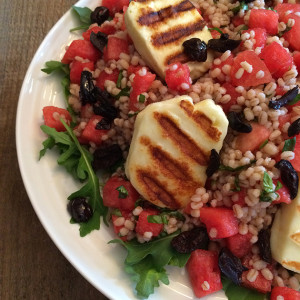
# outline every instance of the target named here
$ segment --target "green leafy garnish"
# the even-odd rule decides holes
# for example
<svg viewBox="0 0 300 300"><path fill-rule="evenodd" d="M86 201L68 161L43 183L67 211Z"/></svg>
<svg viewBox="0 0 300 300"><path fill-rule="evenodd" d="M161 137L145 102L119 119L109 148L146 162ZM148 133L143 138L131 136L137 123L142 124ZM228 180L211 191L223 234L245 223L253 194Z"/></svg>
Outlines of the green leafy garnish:
<svg viewBox="0 0 300 300"><path fill-rule="evenodd" d="M145 95L141 94L140 93L138 100L140 103L144 103L146 98Z"/></svg>
<svg viewBox="0 0 300 300"><path fill-rule="evenodd" d="M263 300L267 299L267 296L252 289L250 289L234 284L232 281L225 277L221 277L224 292L228 299L229 300Z"/></svg>
<svg viewBox="0 0 300 300"><path fill-rule="evenodd" d="M114 216L122 217L122 214L120 210L116 208L111 210L111 215L116 215Z"/></svg>
<svg viewBox="0 0 300 300"><path fill-rule="evenodd" d="M251 160L249 164L241 166L235 168L229 167L231 166L226 166L221 164L219 167L219 170L233 172L238 172L242 170L246 169L252 165L252 164L256 163L256 160Z"/></svg>
<svg viewBox="0 0 300 300"><path fill-rule="evenodd" d="M147 221L150 223L163 224L168 224L167 214L166 216L166 214L163 214L159 215L150 215L147 217Z"/></svg>
<svg viewBox="0 0 300 300"><path fill-rule="evenodd" d="M120 70L119 73L116 85L118 89L119 88L120 90L121 86L121 82L123 78L123 70Z"/></svg>
<svg viewBox="0 0 300 300"><path fill-rule="evenodd" d="M277 182L275 189L274 189L273 185L273 181L269 174L265 171L264 173L263 180L263 189L260 195L260 201L263 202L270 202L273 200L270 194L275 193L278 199L279 195L275 192L278 190L282 187L282 185L280 181Z"/></svg>
<svg viewBox="0 0 300 300"><path fill-rule="evenodd" d="M117 95L113 95L114 98L119 99L120 99L121 96L128 96L130 95L129 91L130 93L130 87L126 86L128 87L126 87L120 91Z"/></svg>
<svg viewBox="0 0 300 300"><path fill-rule="evenodd" d="M81 23L79 26L72 29L69 31L71 32L79 30L87 30L91 24L91 21L90 16L92 12L92 10L87 7L82 7L72 6L72 8L80 23Z"/></svg>
<svg viewBox="0 0 300 300"><path fill-rule="evenodd" d="M294 151L295 146L296 142L296 137L294 137L294 138L286 140L285 141L285 142L282 152L287 151Z"/></svg>
<svg viewBox="0 0 300 300"><path fill-rule="evenodd" d="M220 33L221 34L223 34L222 30L220 28L214 27L213 28L209 28L208 27L209 31L213 31L214 30Z"/></svg>
<svg viewBox="0 0 300 300"><path fill-rule="evenodd" d="M133 113L128 113L128 117L130 118L137 115L140 111L137 111Z"/></svg>
<svg viewBox="0 0 300 300"><path fill-rule="evenodd" d="M67 109L72 117L73 123L75 119L75 114L72 108L69 104L67 100L70 94L69 88L70 86L70 72L69 65L61 63L60 61L55 61L51 60L53 61L47 61L45 64L45 68L44 68L40 70L49 75L50 74L55 73L61 76L61 85L62 85L65 97L65 102Z"/></svg>
<svg viewBox="0 0 300 300"><path fill-rule="evenodd" d="M128 192L126 188L122 185L116 188L116 189L119 193L118 197L121 199L125 199L128 195Z"/></svg>
<svg viewBox="0 0 300 300"><path fill-rule="evenodd" d="M84 185L77 191L71 194L67 199L71 200L78 197L84 197L88 199L88 203L92 207L93 215L89 221L85 223L79 223L80 227L80 236L84 236L94 230L100 230L100 217L102 216L106 225L107 223L106 217L108 209L103 205L103 201L100 195L99 180L92 168L91 163L93 158L91 153L85 148L81 146L71 128L61 119L61 121L66 128L66 132L58 132L53 128L43 125L41 127L42 131L49 136L43 143L44 148L40 152L40 158L44 156L47 150L56 147L59 151L60 154L57 160L58 164L64 166L68 172L72 174L75 178L84 183Z"/></svg>
<svg viewBox="0 0 300 300"><path fill-rule="evenodd" d="M234 182L235 188L232 190L236 192L242 191L241 190L239 182L239 178L236 174Z"/></svg>
<svg viewBox="0 0 300 300"><path fill-rule="evenodd" d="M269 140L267 138L259 147L259 149L261 149L268 144Z"/></svg>
<svg viewBox="0 0 300 300"><path fill-rule="evenodd" d="M182 254L177 252L171 245L171 240L180 233L178 231L159 239L154 240L150 242L142 244L134 240L127 242L117 239L111 241L108 243L121 243L127 250L127 256L125 260L125 269L127 273L131 275L132 280L136 283L137 296L143 298L147 298L154 292L154 288L159 286L159 281L165 284L169 284L168 276L164 267L167 265L171 265L180 267L184 267L190 256L190 254Z"/></svg>
<svg viewBox="0 0 300 300"><path fill-rule="evenodd" d="M285 30L279 32L278 35L280 37L281 37L286 33L292 29L292 27L287 26Z"/></svg>
<svg viewBox="0 0 300 300"><path fill-rule="evenodd" d="M287 104L289 105L293 105L300 101L300 94L298 94L292 101Z"/></svg>
<svg viewBox="0 0 300 300"><path fill-rule="evenodd" d="M239 5L231 9L231 10L234 14L235 15L239 13L241 11L239 10L244 10L244 11L248 10L248 5L243 1L241 1Z"/></svg>

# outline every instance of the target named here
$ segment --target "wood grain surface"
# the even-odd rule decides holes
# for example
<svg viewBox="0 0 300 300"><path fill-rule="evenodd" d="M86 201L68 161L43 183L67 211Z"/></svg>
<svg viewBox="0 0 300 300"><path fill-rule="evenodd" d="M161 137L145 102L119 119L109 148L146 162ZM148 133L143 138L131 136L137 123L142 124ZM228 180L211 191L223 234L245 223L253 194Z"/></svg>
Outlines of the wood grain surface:
<svg viewBox="0 0 300 300"><path fill-rule="evenodd" d="M0 129L0 189L1 193L0 200L0 300L18 299L96 299L100 300L107 299L81 276L62 255L48 236L39 221L31 205L23 185L18 166L15 142L15 120L19 94L23 79L35 52L45 36L51 28L59 19L76 1L68 0L54 0L50 1L42 0L0 0Z"/></svg>

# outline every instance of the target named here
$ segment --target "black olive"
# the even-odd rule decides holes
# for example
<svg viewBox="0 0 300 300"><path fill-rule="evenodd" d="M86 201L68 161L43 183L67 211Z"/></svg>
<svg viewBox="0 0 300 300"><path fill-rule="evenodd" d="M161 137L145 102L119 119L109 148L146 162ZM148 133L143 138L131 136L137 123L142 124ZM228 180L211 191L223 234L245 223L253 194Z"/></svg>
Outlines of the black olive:
<svg viewBox="0 0 300 300"><path fill-rule="evenodd" d="M238 113L232 111L228 113L227 116L229 122L229 126L234 130L238 132L245 133L250 133L252 130L252 126L249 124L243 122L240 117Z"/></svg>
<svg viewBox="0 0 300 300"><path fill-rule="evenodd" d="M241 40L237 40L229 39L229 36L230 35L222 33L219 39L210 39L207 44L207 47L218 52L222 52L223 53L227 51L228 50L232 51L233 50L239 46L241 42Z"/></svg>
<svg viewBox="0 0 300 300"><path fill-rule="evenodd" d="M98 33L91 32L90 39L90 41L94 47L102 53L104 48L107 44L108 40L107 35L101 32L96 32Z"/></svg>
<svg viewBox="0 0 300 300"><path fill-rule="evenodd" d="M209 178L210 177L219 169L220 163L220 157L218 153L215 149L212 149L211 152L209 161L208 166L206 170L206 174Z"/></svg>
<svg viewBox="0 0 300 300"><path fill-rule="evenodd" d="M100 7L96 7L94 11L92 12L90 16L91 21L92 25L93 23L97 23L99 26L106 21L109 17L109 9L103 6L98 6Z"/></svg>
<svg viewBox="0 0 300 300"><path fill-rule="evenodd" d="M298 190L299 179L297 173L290 162L286 160L281 160L275 164L275 167L281 171L281 178L283 182L287 187L289 191L291 199L293 199L297 196Z"/></svg>
<svg viewBox="0 0 300 300"><path fill-rule="evenodd" d="M207 250L208 248L209 239L206 228L202 227L196 227L194 229L180 233L180 234L172 239L171 244L172 246L177 252L182 253L190 253L195 250L198 249L202 249Z"/></svg>
<svg viewBox="0 0 300 300"><path fill-rule="evenodd" d="M88 222L93 215L93 212L91 206L87 203L87 199L83 197L80 197L70 200L67 207L69 212L70 212L71 216L75 222L79 223L83 223Z"/></svg>
<svg viewBox="0 0 300 300"><path fill-rule="evenodd" d="M117 163L122 160L123 156L122 151L119 145L115 144L109 146L96 149L94 153L93 154L93 158L92 165L94 170L107 169L111 168L112 167Z"/></svg>
<svg viewBox="0 0 300 300"><path fill-rule="evenodd" d="M92 73L88 71L82 71L81 75L80 86L79 96L82 103L84 105L88 103L91 103L95 102L95 98L93 92L95 87L93 82Z"/></svg>
<svg viewBox="0 0 300 300"><path fill-rule="evenodd" d="M111 127L111 121L105 118L102 118L101 121L99 121L96 125L95 129L98 130L109 130Z"/></svg>
<svg viewBox="0 0 300 300"><path fill-rule="evenodd" d="M289 127L288 130L288 136L291 137L296 135L299 134L300 130L300 119L295 120Z"/></svg>
<svg viewBox="0 0 300 300"><path fill-rule="evenodd" d="M117 117L118 113L118 109L111 104L112 100L113 101L109 94L105 91L103 91L99 88L95 86L94 94L98 102L93 105L93 110L96 115L100 115L107 119L111 121Z"/></svg>
<svg viewBox="0 0 300 300"><path fill-rule="evenodd" d="M261 229L258 235L258 246L260 251L260 255L263 260L268 263L271 263L272 261L271 249L270 244L270 234L269 230L265 229Z"/></svg>
<svg viewBox="0 0 300 300"><path fill-rule="evenodd" d="M197 38L191 38L193 39L186 40L183 44L184 52L190 59L194 61L205 62L207 59L207 46L205 42Z"/></svg>
<svg viewBox="0 0 300 300"><path fill-rule="evenodd" d="M219 267L222 273L227 277L232 280L235 284L240 285L241 283L241 279L242 273L248 269L243 266L240 259L232 254L227 248L223 248L220 252L218 261Z"/></svg>
<svg viewBox="0 0 300 300"><path fill-rule="evenodd" d="M279 99L275 100L271 100L269 103L269 107L276 110L279 109L284 106L288 104L298 95L299 91L299 86L297 86L290 90L281 97Z"/></svg>

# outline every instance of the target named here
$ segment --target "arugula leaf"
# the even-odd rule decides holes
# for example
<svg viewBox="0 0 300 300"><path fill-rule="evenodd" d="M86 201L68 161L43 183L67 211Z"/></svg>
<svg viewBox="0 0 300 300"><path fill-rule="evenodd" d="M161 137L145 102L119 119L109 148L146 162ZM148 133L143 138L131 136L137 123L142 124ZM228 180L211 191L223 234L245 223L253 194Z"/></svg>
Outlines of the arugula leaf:
<svg viewBox="0 0 300 300"><path fill-rule="evenodd" d="M65 102L67 109L69 112L71 116L73 121L75 120L75 113L72 108L69 104L67 100L70 94L69 88L70 86L70 72L69 65L61 63L62 62L58 61L50 60L52 61L47 61L45 64L45 68L44 68L40 70L49 75L49 74L56 73L62 76L61 83L64 92L65 98Z"/></svg>
<svg viewBox="0 0 300 300"><path fill-rule="evenodd" d="M66 128L66 132L58 132L53 128L43 125L41 127L42 131L49 136L43 143L44 148L40 152L40 158L45 154L48 149L52 149L55 145L59 151L60 155L57 160L58 164L64 166L68 172L72 174L77 179L86 183L77 191L71 194L67 199L71 200L78 197L83 197L87 198L89 203L93 210L93 216L87 223L79 223L80 236L85 236L93 230L98 230L100 227L100 217L103 217L105 224L108 224L106 218L108 210L103 204L102 198L100 195L99 180L92 168L91 163L93 158L91 153L85 148L81 146L71 128L61 119L61 121Z"/></svg>
<svg viewBox="0 0 300 300"><path fill-rule="evenodd" d="M294 151L295 146L296 142L296 137L293 137L295 138L285 140L285 142L282 152L287 151Z"/></svg>
<svg viewBox="0 0 300 300"><path fill-rule="evenodd" d="M221 164L219 167L219 170L233 172L238 172L242 170L246 169L252 165L252 164L256 163L256 160L251 160L249 164L241 166L235 168L229 167L231 166L226 166Z"/></svg>
<svg viewBox="0 0 300 300"><path fill-rule="evenodd" d="M287 104L289 105L293 105L300 101L300 94L298 94L292 101Z"/></svg>
<svg viewBox="0 0 300 300"><path fill-rule="evenodd" d="M121 199L125 199L128 195L128 192L126 188L122 185L116 188L116 189L119 193L118 197Z"/></svg>
<svg viewBox="0 0 300 300"><path fill-rule="evenodd" d="M169 264L175 266L184 267L191 254L182 254L177 252L171 245L171 240L180 233L178 231L174 233L147 243L142 244L134 240L127 242L117 239L111 241L108 243L121 243L127 250L127 256L125 260L125 269L132 277L133 281L137 282L136 287L137 294L139 297L148 298L154 291L154 287L159 287L159 280L165 284L169 283L164 267Z"/></svg>
<svg viewBox="0 0 300 300"><path fill-rule="evenodd" d="M235 15L239 13L240 10L244 10L244 11L248 10L248 5L244 2L246 1L241 1L239 5L231 9L231 10Z"/></svg>
<svg viewBox="0 0 300 300"><path fill-rule="evenodd" d="M92 12L92 10L87 7L82 7L72 6L72 8L80 22L81 23L80 26L74 28L69 31L71 32L83 29L83 30L87 30L91 24L91 21L90 17Z"/></svg>
<svg viewBox="0 0 300 300"><path fill-rule="evenodd" d="M254 290L239 286L235 284L230 280L227 278L222 276L221 280L225 294L228 298L228 300L266 300L267 296Z"/></svg>
<svg viewBox="0 0 300 300"><path fill-rule="evenodd" d="M277 182L275 189L273 187L273 181L269 174L265 171L264 173L263 180L263 189L260 195L260 201L263 202L271 202L273 199L270 194L275 193L278 199L279 195L275 192L278 190L282 187L282 185L280 181Z"/></svg>

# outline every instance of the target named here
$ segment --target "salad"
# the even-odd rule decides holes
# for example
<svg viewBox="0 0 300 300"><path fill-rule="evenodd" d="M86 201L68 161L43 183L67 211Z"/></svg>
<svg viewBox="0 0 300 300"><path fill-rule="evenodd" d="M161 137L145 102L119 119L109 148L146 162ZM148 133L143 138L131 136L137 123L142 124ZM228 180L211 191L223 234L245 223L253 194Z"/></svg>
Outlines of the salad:
<svg viewBox="0 0 300 300"><path fill-rule="evenodd" d="M48 74L61 73L61 80L66 96L66 108L47 106L43 108L44 125L40 127L47 136L40 152L40 159L51 149L59 150L58 164L64 167L74 178L82 183L82 187L69 196L67 206L74 227L79 225L79 235L84 236L104 225L113 227L116 234L109 243L118 243L128 251L123 267L135 283L137 298L148 298L160 284L169 284L166 266L171 265L179 270L185 267L196 297L202 297L223 289L229 299L280 299L300 299L298 237L297 207L299 201L298 190L298 173L300 169L299 135L300 129L299 90L300 50L299 37L300 27L300 4L277 1L232 1L228 0L208 1L127 1L104 0L94 9L73 6L79 25L69 30L78 32L78 37L66 48L61 61L48 61L42 71ZM293 228L286 226L286 220L293 220ZM284 240L289 236L296 241L290 244ZM163 147L157 147L157 139L164 142ZM181 155L173 159L178 148ZM147 141L141 142L140 136L147 137ZM140 162L146 171L141 174ZM145 154L150 148L152 157ZM180 117L183 109L187 115ZM161 137L159 128L165 130Z"/></svg>

